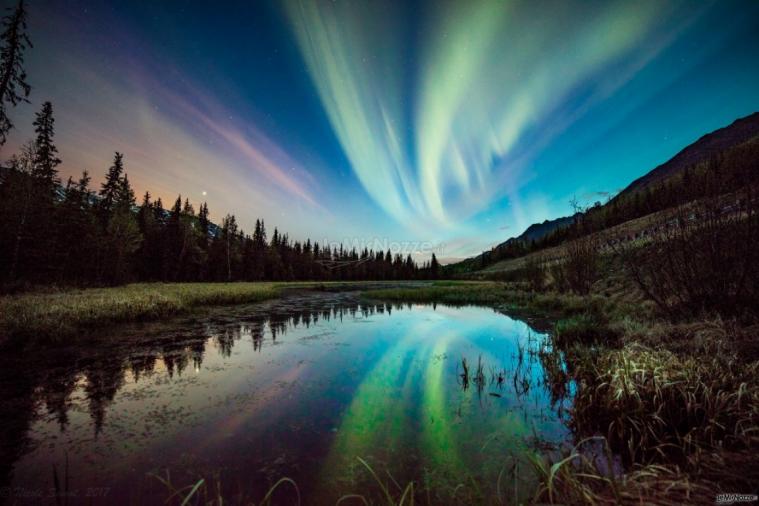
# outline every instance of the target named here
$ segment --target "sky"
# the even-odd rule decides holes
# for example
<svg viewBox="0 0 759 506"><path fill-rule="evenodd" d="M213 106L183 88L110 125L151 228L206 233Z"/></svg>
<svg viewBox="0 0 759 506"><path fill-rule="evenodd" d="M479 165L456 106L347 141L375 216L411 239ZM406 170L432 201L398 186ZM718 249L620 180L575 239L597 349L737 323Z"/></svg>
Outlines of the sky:
<svg viewBox="0 0 759 506"><path fill-rule="evenodd" d="M434 251L444 262L472 256L522 232L529 224L569 214L572 197L586 203L605 199L703 135L759 109L759 1L402 1L317 1L303 0L219 2L166 0L161 2L29 1L29 33L34 45L25 55L31 99L11 113L16 127L0 154L4 160L33 135L32 118L44 100L53 101L62 178L89 170L97 188L116 151L124 153L126 170L139 196L147 190L170 205L179 193L197 206L207 200L214 221L233 213L244 230L251 232L257 217L295 239L412 253L420 261Z"/></svg>

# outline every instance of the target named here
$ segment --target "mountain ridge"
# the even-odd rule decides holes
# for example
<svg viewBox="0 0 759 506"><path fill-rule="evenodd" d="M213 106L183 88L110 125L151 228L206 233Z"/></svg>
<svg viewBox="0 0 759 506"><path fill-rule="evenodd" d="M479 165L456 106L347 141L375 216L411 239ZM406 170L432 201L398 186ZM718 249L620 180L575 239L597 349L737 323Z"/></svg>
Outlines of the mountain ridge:
<svg viewBox="0 0 759 506"><path fill-rule="evenodd" d="M759 137L759 111L737 119L730 124L705 134L686 146L664 163L658 165L643 175L634 180L602 207L623 199L652 187L680 173L686 169L707 161L714 156ZM518 236L509 238L495 246L493 250L503 249L519 243L525 244L542 239L552 232L570 225L584 213L578 212L571 216L565 216L532 224ZM483 260L483 255L489 252L484 252L451 265L464 264Z"/></svg>

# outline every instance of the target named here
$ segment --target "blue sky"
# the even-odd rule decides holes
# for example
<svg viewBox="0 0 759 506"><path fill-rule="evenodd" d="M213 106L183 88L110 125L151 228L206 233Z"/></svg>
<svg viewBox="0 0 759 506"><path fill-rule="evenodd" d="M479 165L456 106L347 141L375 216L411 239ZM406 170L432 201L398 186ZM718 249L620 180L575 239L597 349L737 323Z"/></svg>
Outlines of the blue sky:
<svg viewBox="0 0 759 506"><path fill-rule="evenodd" d="M168 201L180 193L196 203L207 200L214 219L233 212L247 231L258 217L298 239L398 247L411 251L436 244L438 256L449 259L467 257L517 234L534 222L567 214L572 195L589 203L621 188L706 133L759 109L759 3L748 1L704 2L526 2L502 1L442 2L295 1L226 3L217 6L207 2L30 2L30 35L35 45L27 57L32 103L13 112L17 127L1 155L7 157L32 134L31 119L42 100L53 100L64 177L88 169L98 182L116 149L124 152L128 174L141 194L146 189Z"/></svg>

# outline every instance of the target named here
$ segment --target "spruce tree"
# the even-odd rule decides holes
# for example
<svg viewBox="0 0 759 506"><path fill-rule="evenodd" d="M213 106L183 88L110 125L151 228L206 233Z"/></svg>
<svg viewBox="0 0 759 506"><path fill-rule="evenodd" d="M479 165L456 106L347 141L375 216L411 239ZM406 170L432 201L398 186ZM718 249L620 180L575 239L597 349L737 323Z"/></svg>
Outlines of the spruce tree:
<svg viewBox="0 0 759 506"><path fill-rule="evenodd" d="M210 223L209 218L209 213L207 203L204 202L201 206L198 214L199 236L199 244L203 250L207 249L208 236Z"/></svg>
<svg viewBox="0 0 759 506"><path fill-rule="evenodd" d="M57 156L58 151L53 141L54 133L54 120L52 106L51 102L45 101L41 110L36 114L36 118L33 124L37 133L36 142L36 150L33 168L32 175L40 186L52 196L58 183L57 172L57 166L62 162Z"/></svg>
<svg viewBox="0 0 759 506"><path fill-rule="evenodd" d="M439 275L439 264L435 254L433 253L431 258L430 267L430 275L431 279L437 279Z"/></svg>
<svg viewBox="0 0 759 506"><path fill-rule="evenodd" d="M114 207L131 213L132 209L136 202L134 193L128 180L127 174L125 174L120 180L118 186L115 203Z"/></svg>
<svg viewBox="0 0 759 506"><path fill-rule="evenodd" d="M209 240L210 223L209 214L207 203L204 202L201 206L198 215L198 225L196 237L198 256L198 269L197 276L198 280L206 280L208 276Z"/></svg>
<svg viewBox="0 0 759 506"><path fill-rule="evenodd" d="M8 259L8 262L0 262L1 275L7 279L12 281L22 277L26 271L25 267L26 251L31 240L30 225L33 221L35 196L33 181L30 176L33 166L35 155L35 148L34 143L30 141L22 146L19 154L13 156L9 162L10 170L0 185L0 258Z"/></svg>
<svg viewBox="0 0 759 506"><path fill-rule="evenodd" d="M131 279L133 255L139 248L142 241L142 237L132 208L135 202L133 191L126 175L118 180L112 206L112 213L109 217L105 231L106 249L106 262L105 281L111 284L123 283Z"/></svg>
<svg viewBox="0 0 759 506"><path fill-rule="evenodd" d="M143 196L143 199L138 211L137 215L137 219L140 230L146 236L149 224L149 220L152 221L152 212L151 195L147 190Z"/></svg>
<svg viewBox="0 0 759 506"><path fill-rule="evenodd" d="M99 194L101 198L100 205L101 218L106 225L112 212L122 186L122 174L124 170L123 161L123 153L115 152L113 165L108 170L105 181L102 185Z"/></svg>
<svg viewBox="0 0 759 506"><path fill-rule="evenodd" d="M20 102L27 102L31 87L26 81L26 73L24 69L24 53L27 47L33 47L26 32L26 12L23 0L20 0L15 8L9 9L10 13L2 19L2 27L3 31L0 35L0 42L3 46L0 50L0 146L4 145L8 132L14 127L8 116L8 106L15 106Z"/></svg>
<svg viewBox="0 0 759 506"><path fill-rule="evenodd" d="M92 280L91 268L97 243L97 223L91 209L91 197L89 185L91 179L88 173L84 171L78 181L74 182L70 177L59 212L58 232L59 236L58 243L60 249L59 262L59 277L61 281L82 284Z"/></svg>

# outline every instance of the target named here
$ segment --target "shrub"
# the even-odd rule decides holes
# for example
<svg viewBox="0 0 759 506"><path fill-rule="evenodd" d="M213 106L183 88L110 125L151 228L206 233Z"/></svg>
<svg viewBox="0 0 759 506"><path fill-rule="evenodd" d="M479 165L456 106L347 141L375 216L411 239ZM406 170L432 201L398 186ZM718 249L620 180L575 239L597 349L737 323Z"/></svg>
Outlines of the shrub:
<svg viewBox="0 0 759 506"><path fill-rule="evenodd" d="M539 292L545 288L546 280L546 262L541 256L531 255L525 258L524 276L528 283L532 291Z"/></svg>
<svg viewBox="0 0 759 506"><path fill-rule="evenodd" d="M675 318L697 316L704 313L755 320L759 314L759 196L749 188L741 196L715 196L675 209L668 215L649 245L619 249L627 272L644 294L664 313Z"/></svg>
<svg viewBox="0 0 759 506"><path fill-rule="evenodd" d="M569 288L576 293L584 295L590 293L592 285L598 279L599 273L599 263L598 240L593 236L586 236L574 240L570 242L564 247L566 256L566 260L563 265L563 276Z"/></svg>
<svg viewBox="0 0 759 506"><path fill-rule="evenodd" d="M564 346L579 343L590 343L602 341L612 341L617 337L605 324L605 323L599 315L587 312L582 314L563 319L558 321L555 326L555 339L558 344Z"/></svg>

